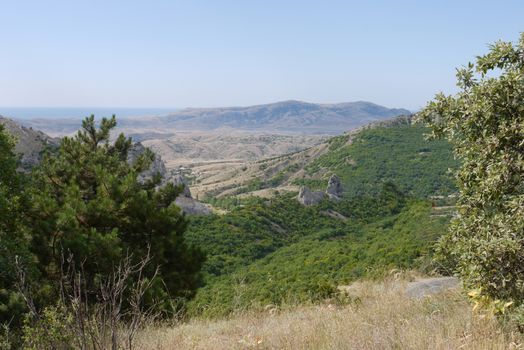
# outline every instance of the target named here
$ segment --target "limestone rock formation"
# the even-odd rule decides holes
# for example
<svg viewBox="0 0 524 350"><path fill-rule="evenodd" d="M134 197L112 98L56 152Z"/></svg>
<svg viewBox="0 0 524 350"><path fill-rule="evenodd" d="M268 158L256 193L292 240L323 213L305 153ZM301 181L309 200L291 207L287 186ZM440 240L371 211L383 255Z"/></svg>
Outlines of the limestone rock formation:
<svg viewBox="0 0 524 350"><path fill-rule="evenodd" d="M172 183L174 184L172 185L178 186L183 185L183 191L180 196L184 196L188 198L192 198L192 193L191 195L190 189L185 178L180 174L177 174L172 176L167 180Z"/></svg>
<svg viewBox="0 0 524 350"><path fill-rule="evenodd" d="M213 212L207 206L195 199L181 195L175 199L176 205L180 207L183 212L187 215L208 215Z"/></svg>
<svg viewBox="0 0 524 350"><path fill-rule="evenodd" d="M329 180L327 188L325 192L319 191L311 191L307 186L301 186L297 199L301 204L306 206L315 205L319 203L326 197L331 200L340 200L342 196L343 192L343 188L340 180L337 175L332 175Z"/></svg>
<svg viewBox="0 0 524 350"><path fill-rule="evenodd" d="M183 190L181 194L176 198L175 202L182 210L185 214L190 215L206 215L211 214L211 210L206 206L202 203L192 197L189 187L186 180L181 174L176 174L172 176L166 180L176 186L184 185Z"/></svg>
<svg viewBox="0 0 524 350"><path fill-rule="evenodd" d="M138 181L143 182L151 179L155 174L160 174L163 179L166 179L167 171L165 165L160 156L156 155L155 154L155 158L149 169L140 173L138 177ZM127 161L130 165L137 160L136 159L147 149L139 142L133 144L128 154Z"/></svg>
<svg viewBox="0 0 524 350"><path fill-rule="evenodd" d="M183 187L182 193L176 198L175 202L182 210L186 215L207 215L211 213L210 209L202 203L194 199L191 194L187 181L181 174L173 174L167 171L165 165L160 156L156 155L154 160L149 169L143 172L139 176L139 181L146 181L159 173L162 177L162 181L160 187L164 186L168 183L171 183L176 186L182 185ZM132 163L147 149L139 141L132 146L128 156L128 162Z"/></svg>
<svg viewBox="0 0 524 350"><path fill-rule="evenodd" d="M322 200L326 195L324 192L320 191L311 191L308 187L304 186L303 185L300 189L297 199L298 199L299 203L306 206L315 205L321 202Z"/></svg>
<svg viewBox="0 0 524 350"><path fill-rule="evenodd" d="M333 174L330 178L328 182L328 187L327 185L326 193L329 198L334 200L338 200L341 198L343 191L342 185L340 179L337 175Z"/></svg>

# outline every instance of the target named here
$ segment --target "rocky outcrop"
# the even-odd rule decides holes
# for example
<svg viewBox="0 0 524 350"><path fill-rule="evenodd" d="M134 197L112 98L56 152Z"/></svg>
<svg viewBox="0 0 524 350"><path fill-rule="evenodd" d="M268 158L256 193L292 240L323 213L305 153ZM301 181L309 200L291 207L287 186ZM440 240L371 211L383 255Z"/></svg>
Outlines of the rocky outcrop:
<svg viewBox="0 0 524 350"><path fill-rule="evenodd" d="M176 198L175 202L182 210L185 214L190 215L206 215L211 214L211 210L206 206L202 203L192 197L188 184L184 177L180 174L176 174L169 178L167 181L172 183L176 186L183 186L182 193Z"/></svg>
<svg viewBox="0 0 524 350"><path fill-rule="evenodd" d="M315 205L319 203L324 199L326 195L324 192L320 191L311 191L308 187L304 186L302 187L301 187L297 198L300 204L307 206L314 205Z"/></svg>
<svg viewBox="0 0 524 350"><path fill-rule="evenodd" d="M415 299L421 299L427 296L440 293L449 290L456 289L460 287L460 280L455 277L440 277L436 278L430 278L422 279L412 282L408 283L405 292L408 297Z"/></svg>
<svg viewBox="0 0 524 350"><path fill-rule="evenodd" d="M311 191L307 186L301 186L297 199L301 204L306 206L315 205L321 202L326 197L331 200L340 200L342 196L343 192L343 188L340 180L338 176L333 174L329 179L327 188L325 192L319 191Z"/></svg>
<svg viewBox="0 0 524 350"><path fill-rule="evenodd" d="M326 195L331 199L336 200L340 200L341 197L343 192L343 188L340 179L337 175L333 174L330 178L328 182L328 185L326 191Z"/></svg>
<svg viewBox="0 0 524 350"><path fill-rule="evenodd" d="M175 199L176 205L180 207L182 211L187 215L208 215L212 213L211 209L202 203L195 199L181 195Z"/></svg>
<svg viewBox="0 0 524 350"><path fill-rule="evenodd" d="M192 198L189 186L185 178L180 174L175 174L168 172L160 156L156 155L154 160L149 169L140 174L138 180L143 182L151 179L154 175L159 174L162 176L162 181L159 187L165 186L166 184L170 183L176 186L183 186L181 194L176 198L175 202L186 215L207 215L211 213L210 209L202 203ZM136 142L132 147L128 155L128 162L131 163L135 161L147 149L140 142Z"/></svg>
<svg viewBox="0 0 524 350"><path fill-rule="evenodd" d="M183 186L183 190L180 196L184 196L188 198L192 198L192 195L189 187L185 178L180 174L177 174L172 176L167 180L170 182L174 185L177 186Z"/></svg>
<svg viewBox="0 0 524 350"><path fill-rule="evenodd" d="M166 179L168 173L164 163L159 155L155 155L154 160L148 170L146 170L139 174L138 179L142 183L146 181L152 179L153 175L160 174L162 179ZM141 155L146 151L146 147L145 147L139 142L135 142L131 147L128 153L127 162L132 165L138 158Z"/></svg>

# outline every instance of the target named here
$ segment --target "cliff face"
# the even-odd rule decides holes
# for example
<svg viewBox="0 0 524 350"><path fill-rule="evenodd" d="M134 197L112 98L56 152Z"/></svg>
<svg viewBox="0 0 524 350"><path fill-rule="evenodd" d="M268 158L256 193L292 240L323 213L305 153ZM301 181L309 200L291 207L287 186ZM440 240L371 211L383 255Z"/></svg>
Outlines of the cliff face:
<svg viewBox="0 0 524 350"><path fill-rule="evenodd" d="M140 174L138 180L142 182L146 181L154 176L154 175L159 174L165 179L168 174L164 163L161 157L155 154L155 158L148 170L146 170ZM136 159L147 149L139 142L134 143L128 153L127 162L131 164L136 161Z"/></svg>
<svg viewBox="0 0 524 350"><path fill-rule="evenodd" d="M205 205L192 197L190 189L186 179L182 175L169 172L166 168L162 158L157 154L149 169L143 172L139 176L139 181L146 181L157 174L161 174L162 180L160 186L164 186L170 183L176 186L182 186L182 193L176 198L175 202L186 215L206 215L211 214L211 210ZM146 149L140 142L133 144L128 156L128 162L133 163Z"/></svg>
<svg viewBox="0 0 524 350"><path fill-rule="evenodd" d="M183 176L179 174L175 174L165 178L165 181L171 183L176 186L183 186L182 193L176 198L175 202L182 210L185 214L190 215L207 215L213 212L205 205L197 200L193 198L187 181Z"/></svg>

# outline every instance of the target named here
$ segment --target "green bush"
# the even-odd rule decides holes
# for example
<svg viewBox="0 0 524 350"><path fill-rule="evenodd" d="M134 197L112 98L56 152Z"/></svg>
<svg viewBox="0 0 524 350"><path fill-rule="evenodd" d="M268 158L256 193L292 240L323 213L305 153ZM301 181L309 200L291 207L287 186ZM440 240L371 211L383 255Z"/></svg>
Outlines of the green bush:
<svg viewBox="0 0 524 350"><path fill-rule="evenodd" d="M431 126L434 136L445 136L454 144L455 152L463 163L457 175L460 192L458 203L458 216L452 223L448 234L444 236L440 244L440 256L456 268L468 288L480 290L479 298L486 297L497 304L501 301L513 302L516 306L522 304L524 299L524 103L524 33L517 45L506 42L498 42L491 46L489 53L476 59L476 63L471 63L457 72L459 93L453 96L439 95L418 115Z"/></svg>
<svg viewBox="0 0 524 350"><path fill-rule="evenodd" d="M54 349L72 349L81 344L75 344L75 335L72 331L71 325L73 321L73 317L62 309L58 307L46 307L43 311L40 319L34 319L28 315L25 320L24 325L22 330L23 334L23 348L29 350Z"/></svg>

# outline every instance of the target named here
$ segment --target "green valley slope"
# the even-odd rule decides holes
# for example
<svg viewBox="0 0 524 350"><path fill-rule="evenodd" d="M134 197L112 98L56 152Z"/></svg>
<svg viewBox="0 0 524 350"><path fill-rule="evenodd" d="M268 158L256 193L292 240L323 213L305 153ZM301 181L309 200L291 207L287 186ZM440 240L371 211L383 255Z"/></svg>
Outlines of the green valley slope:
<svg viewBox="0 0 524 350"><path fill-rule="evenodd" d="M377 125L332 138L327 142L302 152L254 163L248 173L255 167L266 176L255 177L241 187L231 187L231 194L221 193L220 198L207 198L210 202L227 210L225 214L191 218L187 239L203 248L209 254L205 268L205 284L190 305L191 313L217 316L259 305L312 301L336 295L338 285L346 284L358 278L378 276L394 268L406 269L427 267L435 243L446 228L452 211L442 215L436 212L428 198L437 195L448 196L456 191L448 169L458 166L452 154L450 145L442 141L427 142L424 138L425 128L412 125L409 118L401 118L389 123ZM343 199L339 201L324 200L318 205L306 207L297 203L295 191L279 191L287 186L295 189L304 184L316 188L325 188L328 176L334 173L341 177L345 190ZM263 188L274 192L269 198L249 195L259 193Z"/></svg>
<svg viewBox="0 0 524 350"><path fill-rule="evenodd" d="M227 215L202 218L194 218L188 233L188 240L204 248L209 256L206 266L206 285L198 291L196 298L190 305L190 312L210 316L219 316L243 309L270 304L313 301L334 296L339 286L363 277L379 276L394 268L420 268L426 265L435 242L446 229L448 218L431 216L431 206L428 202L406 199L394 191L386 190L377 197L362 198L337 204L326 202L314 207L304 207L288 196L278 197L270 203L264 200L234 210ZM336 210L349 219L343 221L325 214L329 210Z"/></svg>
<svg viewBox="0 0 524 350"><path fill-rule="evenodd" d="M191 190L201 198L208 197L214 201L218 198L236 195L246 196L253 195L267 197L272 195L277 191L298 191L300 186L306 185L312 189L324 189L330 176L334 173L341 178L344 186L345 194L349 196L377 191L380 183L393 182L404 192L417 197L425 198L432 195L448 195L455 192L454 180L448 169L457 167L458 163L453 157L451 145L443 140L426 141L425 134L428 130L424 127L412 124L412 117L400 117L389 121L372 124L354 131L328 139L327 141L299 152L262 160L240 167L230 166L211 176L196 177Z"/></svg>

